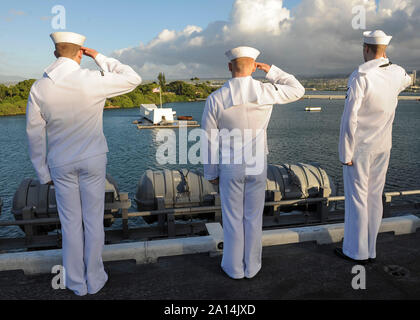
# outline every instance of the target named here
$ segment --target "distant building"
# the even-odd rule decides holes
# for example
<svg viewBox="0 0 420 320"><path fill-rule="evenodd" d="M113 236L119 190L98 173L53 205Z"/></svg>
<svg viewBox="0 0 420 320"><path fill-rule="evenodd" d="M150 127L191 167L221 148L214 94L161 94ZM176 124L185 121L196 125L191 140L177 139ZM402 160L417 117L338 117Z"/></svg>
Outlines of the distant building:
<svg viewBox="0 0 420 320"><path fill-rule="evenodd" d="M414 70L412 74L413 81L413 85L415 85L417 80L416 77L416 70Z"/></svg>

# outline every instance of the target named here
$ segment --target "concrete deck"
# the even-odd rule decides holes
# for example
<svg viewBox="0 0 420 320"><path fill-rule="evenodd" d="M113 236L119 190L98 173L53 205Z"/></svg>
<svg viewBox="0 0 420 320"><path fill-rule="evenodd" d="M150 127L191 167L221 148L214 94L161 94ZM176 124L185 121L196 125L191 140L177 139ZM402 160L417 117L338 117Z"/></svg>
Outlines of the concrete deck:
<svg viewBox="0 0 420 320"><path fill-rule="evenodd" d="M210 235L205 236L134 242L106 245L102 256L104 262L128 260L135 260L137 264L145 264L156 263L162 257L208 253L212 256L216 256L222 254L223 234L221 223L209 223L205 225ZM344 236L344 223L269 230L263 231L262 242L264 247L271 246L314 241L321 245L341 242ZM25 274L30 275L49 273L54 266L62 264L62 250L46 250L40 251L0 254L0 271L6 271L23 270ZM415 233L420 226L420 218L414 215L407 215L383 219L380 229L380 233L387 232L392 232L396 235Z"/></svg>
<svg viewBox="0 0 420 320"><path fill-rule="evenodd" d="M108 283L98 295L80 298L65 290L51 290L51 282L53 275L49 274L30 276L25 276L23 271L10 271L0 272L0 299L43 299L47 300L78 299L121 299L160 300L205 299L216 300L306 299L420 299L420 230L412 234L395 236L391 233L380 233L378 240L378 258L376 263L366 266L367 290L354 290L350 284L354 275L350 272L354 265L350 262L337 258L332 251L337 246L333 244L320 245L315 242L310 242L264 247L263 252L263 269L254 279L232 280L222 273L219 266L221 261L221 256L211 257L207 254L198 254L160 258L157 263L138 265L133 261L117 261L105 263L110 278ZM388 273L389 269L394 270L394 275Z"/></svg>

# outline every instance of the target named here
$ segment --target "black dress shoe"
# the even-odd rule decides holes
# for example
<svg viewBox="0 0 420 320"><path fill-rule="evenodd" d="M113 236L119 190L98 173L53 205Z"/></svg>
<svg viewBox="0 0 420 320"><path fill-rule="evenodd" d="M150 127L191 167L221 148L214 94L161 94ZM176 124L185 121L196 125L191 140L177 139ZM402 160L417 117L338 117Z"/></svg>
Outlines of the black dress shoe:
<svg viewBox="0 0 420 320"><path fill-rule="evenodd" d="M351 258L344 254L342 248L336 248L335 251L334 251L337 256L343 259L356 263L360 265L365 265L370 261L368 260L358 260Z"/></svg>

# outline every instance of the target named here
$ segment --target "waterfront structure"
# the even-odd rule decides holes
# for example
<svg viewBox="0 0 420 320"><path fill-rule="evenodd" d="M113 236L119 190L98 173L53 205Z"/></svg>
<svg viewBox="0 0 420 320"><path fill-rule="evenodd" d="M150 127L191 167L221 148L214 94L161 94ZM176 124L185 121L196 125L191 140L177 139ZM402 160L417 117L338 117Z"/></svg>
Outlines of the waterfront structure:
<svg viewBox="0 0 420 320"><path fill-rule="evenodd" d="M162 121L169 122L173 122L176 112L173 111L172 108L159 108L154 104L142 104L140 107L140 115L151 122L156 125L157 124L161 123Z"/></svg>

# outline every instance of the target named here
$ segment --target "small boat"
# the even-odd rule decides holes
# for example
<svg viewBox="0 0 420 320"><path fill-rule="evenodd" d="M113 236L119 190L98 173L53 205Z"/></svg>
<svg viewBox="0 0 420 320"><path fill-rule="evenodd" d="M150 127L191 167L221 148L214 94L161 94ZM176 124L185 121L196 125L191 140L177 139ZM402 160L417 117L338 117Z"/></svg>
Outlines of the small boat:
<svg viewBox="0 0 420 320"><path fill-rule="evenodd" d="M305 111L312 112L318 112L322 111L322 108L320 107L307 107L306 106Z"/></svg>
<svg viewBox="0 0 420 320"><path fill-rule="evenodd" d="M191 116L178 116L177 119L181 121L192 121L193 119L193 117Z"/></svg>

